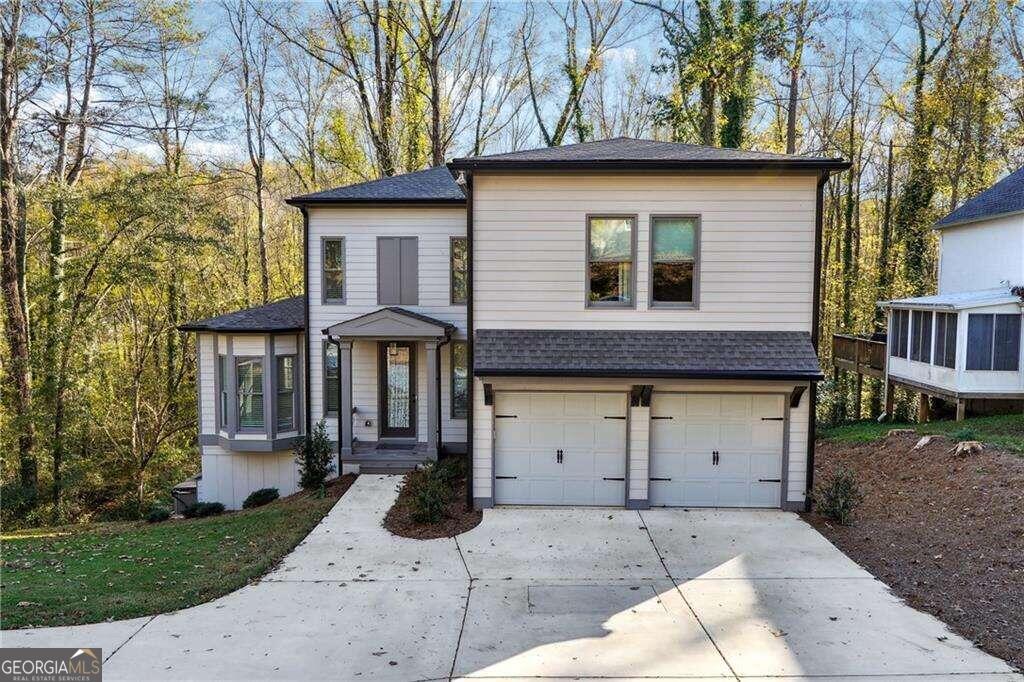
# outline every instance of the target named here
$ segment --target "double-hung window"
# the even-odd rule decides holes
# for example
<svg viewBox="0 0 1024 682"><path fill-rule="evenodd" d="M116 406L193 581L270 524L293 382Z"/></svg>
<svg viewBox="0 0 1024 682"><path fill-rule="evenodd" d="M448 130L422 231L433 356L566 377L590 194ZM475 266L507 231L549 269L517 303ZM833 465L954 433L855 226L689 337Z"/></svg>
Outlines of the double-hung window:
<svg viewBox="0 0 1024 682"><path fill-rule="evenodd" d="M451 342L450 364L451 374L450 378L451 388L451 419L465 419L468 414L468 391L469 387L468 368L468 346L466 342Z"/></svg>
<svg viewBox="0 0 1024 682"><path fill-rule="evenodd" d="M890 356L907 359L908 355L909 311L897 309L892 311L891 318L891 327L889 331L889 336Z"/></svg>
<svg viewBox="0 0 1024 682"><path fill-rule="evenodd" d="M345 242L344 238L329 237L322 240L321 256L322 260L322 298L324 303L343 304L345 300Z"/></svg>
<svg viewBox="0 0 1024 682"><path fill-rule="evenodd" d="M681 306L690 307L696 305L698 245L698 218L694 216L652 216L651 224L651 306Z"/></svg>
<svg viewBox="0 0 1024 682"><path fill-rule="evenodd" d="M324 410L327 415L337 414L339 407L339 358L337 345L332 343L324 342L323 367L323 382Z"/></svg>
<svg viewBox="0 0 1024 682"><path fill-rule="evenodd" d="M636 216L593 216L588 218L587 233L587 306L592 307L632 307L635 302L635 244Z"/></svg>
<svg viewBox="0 0 1024 682"><path fill-rule="evenodd" d="M452 237L450 241L450 304L455 305L466 305L468 297L467 274L468 270L467 247L467 239L463 237Z"/></svg>
<svg viewBox="0 0 1024 682"><path fill-rule="evenodd" d="M276 357L277 368L276 406L277 412L277 430L282 431L288 431L295 428L295 393L294 389L295 369L295 355L282 355Z"/></svg>
<svg viewBox="0 0 1024 682"><path fill-rule="evenodd" d="M239 429L263 429L265 424L264 413L263 373L264 367L262 358L236 358L236 372L238 411L238 423Z"/></svg>
<svg viewBox="0 0 1024 682"><path fill-rule="evenodd" d="M219 391L218 416L218 420L219 428L226 429L228 421L228 402L229 390L227 372L227 359L225 355L217 355L217 371Z"/></svg>
<svg viewBox="0 0 1024 682"><path fill-rule="evenodd" d="M914 310L912 314L911 360L927 363L931 363L933 315L931 311Z"/></svg>
<svg viewBox="0 0 1024 682"><path fill-rule="evenodd" d="M1020 338L1021 332L1021 314L968 314L968 330L966 370L1016 371L1019 369Z"/></svg>
<svg viewBox="0 0 1024 682"><path fill-rule="evenodd" d="M951 368L955 368L957 337L957 313L935 313L935 349L933 361L935 365Z"/></svg>

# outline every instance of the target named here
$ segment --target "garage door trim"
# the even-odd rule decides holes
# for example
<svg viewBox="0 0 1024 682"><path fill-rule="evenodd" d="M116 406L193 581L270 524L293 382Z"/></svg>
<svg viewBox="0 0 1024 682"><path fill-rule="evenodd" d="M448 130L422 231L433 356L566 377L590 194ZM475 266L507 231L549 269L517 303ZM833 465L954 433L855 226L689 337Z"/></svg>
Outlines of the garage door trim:
<svg viewBox="0 0 1024 682"><path fill-rule="evenodd" d="M781 463L780 497L778 508L787 509L789 474L791 409L790 400L791 391L777 390L760 390L724 391L720 389L710 389L659 391L655 389L654 394L669 395L692 395L696 394L725 395L773 395L783 397L783 432L782 436L783 444ZM649 450L648 469L652 468L651 464L654 456L653 450ZM653 442L653 434L649 433L649 443ZM650 424L653 425L654 417L650 418Z"/></svg>
<svg viewBox="0 0 1024 682"><path fill-rule="evenodd" d="M622 506L625 508L628 502L630 485L632 474L630 466L630 445L631 423L630 390L604 390L556 389L551 388L535 389L516 388L512 389L502 389L494 388L494 404L492 408L491 431L491 493L494 506L501 506L497 501L497 444L496 440L497 428L497 414L496 410L497 396L504 393L570 393L591 394L622 395L625 399L625 424L626 432L624 452L625 462L625 471Z"/></svg>

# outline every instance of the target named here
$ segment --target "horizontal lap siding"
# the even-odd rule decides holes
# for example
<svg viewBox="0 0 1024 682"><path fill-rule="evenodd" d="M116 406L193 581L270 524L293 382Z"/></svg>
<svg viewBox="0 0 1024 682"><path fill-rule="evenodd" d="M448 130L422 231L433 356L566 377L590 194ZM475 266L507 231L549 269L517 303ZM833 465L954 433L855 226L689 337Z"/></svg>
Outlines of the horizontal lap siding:
<svg viewBox="0 0 1024 682"><path fill-rule="evenodd" d="M322 330L334 324L383 308L377 302L377 236L418 236L418 305L401 307L457 325L455 339L466 339L466 306L450 306L450 237L466 235L465 211L461 208L406 207L398 208L309 208L309 224L310 382L312 416L314 423L324 416L322 350ZM357 342L353 350L353 402L358 412L354 424L354 436L361 441L376 441L378 428L377 355L375 342ZM320 240L325 237L345 237L345 305L322 304ZM445 442L464 442L466 437L466 419L451 420L449 408L448 346L441 347L442 358L442 431ZM426 426L426 355L421 343L417 351L418 426ZM337 418L326 420L331 440L337 440ZM426 433L420 428L419 439L426 440ZM364 427L365 419L372 419L371 427Z"/></svg>
<svg viewBox="0 0 1024 682"><path fill-rule="evenodd" d="M474 321L477 328L759 329L809 331L812 319L813 289L815 177L724 176L676 176L482 175L474 177ZM649 219L651 214L697 214L701 216L699 310L650 310L648 305ZM637 309L597 310L585 308L586 214L637 214Z"/></svg>
<svg viewBox="0 0 1024 682"><path fill-rule="evenodd" d="M199 334L198 377L200 396L198 433L203 434L212 434L216 432L216 413L217 398L215 390L216 354L215 350L216 334Z"/></svg>

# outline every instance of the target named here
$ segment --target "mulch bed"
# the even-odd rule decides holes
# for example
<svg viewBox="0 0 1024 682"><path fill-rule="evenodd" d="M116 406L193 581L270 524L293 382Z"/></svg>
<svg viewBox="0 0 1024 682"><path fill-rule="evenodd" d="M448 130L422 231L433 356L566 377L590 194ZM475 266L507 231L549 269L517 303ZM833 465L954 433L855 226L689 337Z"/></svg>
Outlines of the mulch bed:
<svg viewBox="0 0 1024 682"><path fill-rule="evenodd" d="M437 523L425 524L414 521L412 517L412 503L409 488L404 482L395 503L388 512L383 522L383 526L395 535L415 539L434 539L450 537L466 532L479 524L482 519L482 511L467 509L466 500L466 491L467 479L462 477L455 481L451 498L446 507L444 518Z"/></svg>
<svg viewBox="0 0 1024 682"><path fill-rule="evenodd" d="M948 452L954 443L942 437L919 451L912 450L919 436L895 433L880 441L866 444L819 441L816 448L815 481L820 481L839 465L853 469L866 496L850 527L835 526L814 513L804 517L848 555L870 571L914 607L930 613L990 653L1024 670L1024 507L1024 457L990 448L970 457L957 457Z"/></svg>

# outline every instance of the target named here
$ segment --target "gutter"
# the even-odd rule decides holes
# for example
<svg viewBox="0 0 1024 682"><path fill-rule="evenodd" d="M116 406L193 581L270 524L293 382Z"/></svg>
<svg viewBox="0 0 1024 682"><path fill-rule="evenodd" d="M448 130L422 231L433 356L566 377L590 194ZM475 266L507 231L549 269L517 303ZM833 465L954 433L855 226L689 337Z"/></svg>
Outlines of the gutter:
<svg viewBox="0 0 1024 682"><path fill-rule="evenodd" d="M474 368L474 305L473 284L474 280L473 233L474 216L473 207L473 177L471 172L464 173L465 184L464 189L466 196L467 260L467 360L468 390L467 399L468 403L467 416L467 496L466 503L469 510L474 510L474 472L473 468L474 452L474 424L475 402L474 390L476 374ZM495 497L492 489L491 498Z"/></svg>
<svg viewBox="0 0 1024 682"><path fill-rule="evenodd" d="M485 170L490 171L647 171L655 170L672 171L788 171L824 171L825 178L829 171L839 171L849 169L852 164L840 158L820 159L793 159L740 161L734 160L670 160L648 159L566 160L513 160L458 158L448 164L449 168L468 172Z"/></svg>

